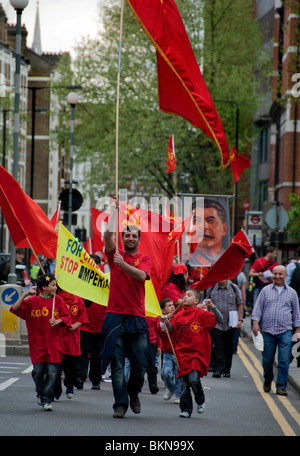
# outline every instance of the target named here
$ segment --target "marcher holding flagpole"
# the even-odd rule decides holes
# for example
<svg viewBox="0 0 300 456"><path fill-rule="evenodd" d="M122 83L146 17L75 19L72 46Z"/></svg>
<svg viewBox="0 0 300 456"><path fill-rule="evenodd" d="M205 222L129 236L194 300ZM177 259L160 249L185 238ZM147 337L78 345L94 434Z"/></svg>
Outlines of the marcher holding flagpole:
<svg viewBox="0 0 300 456"><path fill-rule="evenodd" d="M115 418L123 418L128 408L128 401L134 413L140 413L140 403L138 395L142 388L149 357L148 328L145 316L145 281L150 279L151 269L151 261L149 257L141 253L138 249L141 233L137 226L127 225L121 234L124 248L116 252L116 244L113 231L114 221L114 215L109 221L107 230L104 235L105 247L111 274L109 297L107 311L102 330L102 346L101 355L104 371L110 361L111 365L112 383L115 401L113 406ZM130 359L130 374L127 386L125 381L124 370L125 355ZM112 206L112 212L116 214L116 207ZM115 205L118 206L118 200Z"/></svg>
<svg viewBox="0 0 300 456"><path fill-rule="evenodd" d="M55 381L59 367L63 358L63 324L71 328L72 325L69 313L64 300L60 297L56 295L54 316L52 318L52 299L56 292L56 277L52 274L44 274L38 279L37 284L40 291L40 295L36 297L36 291L32 288L24 293L14 305L10 309L12 313L25 320L27 325L29 345L31 359L33 366L32 376L36 386L37 398L39 404L47 411L52 411L53 392Z"/></svg>

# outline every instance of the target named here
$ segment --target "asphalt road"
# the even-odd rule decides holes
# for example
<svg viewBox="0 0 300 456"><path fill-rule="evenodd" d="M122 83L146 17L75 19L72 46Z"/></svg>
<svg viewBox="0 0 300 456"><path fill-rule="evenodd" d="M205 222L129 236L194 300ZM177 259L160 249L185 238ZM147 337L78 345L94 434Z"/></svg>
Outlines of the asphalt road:
<svg viewBox="0 0 300 456"><path fill-rule="evenodd" d="M298 393L289 385L287 398L278 397L272 392L268 394L262 392L262 386L260 354L248 339L242 338L240 344L238 354L234 356L231 378L213 379L210 372L202 381L206 398L206 409L203 415L197 415L196 406L190 419L179 418L179 406L173 403L172 399L168 402L163 400L163 384L159 376L160 393L153 395L149 392L147 380L140 396L143 411L137 416L129 409L124 419L113 419L113 399L111 382L101 382L101 391L91 390L91 383L87 381L83 390L76 390L73 399L67 399L64 391L60 401L53 403L53 412L44 412L36 401L33 381L31 377L31 363L29 357L10 357L0 358L0 436L102 436L101 444L106 451L125 450L115 446L139 440L134 437L145 437L143 451L161 449L154 446L160 442L165 442L167 438L186 446L177 450L187 450L190 444L190 453L201 445L201 437L208 436L300 436L300 398ZM132 447L124 449L139 455L139 450ZM154 442L153 448L149 448L150 442Z"/></svg>

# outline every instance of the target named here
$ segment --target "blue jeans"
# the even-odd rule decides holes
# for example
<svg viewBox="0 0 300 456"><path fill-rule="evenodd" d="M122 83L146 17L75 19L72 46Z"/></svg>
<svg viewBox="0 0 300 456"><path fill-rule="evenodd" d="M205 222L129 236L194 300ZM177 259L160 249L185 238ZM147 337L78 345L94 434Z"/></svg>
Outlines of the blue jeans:
<svg viewBox="0 0 300 456"><path fill-rule="evenodd" d="M32 376L36 386L36 390L37 394L41 399L42 404L49 403L53 402L54 396L53 392L58 370L60 365L59 363L49 363L43 362L45 363L38 363L33 366Z"/></svg>
<svg viewBox="0 0 300 456"><path fill-rule="evenodd" d="M147 368L149 357L148 333L135 333L129 332L126 323L123 323L116 340L114 356L111 361L111 368L112 384L115 402L112 408L122 407L127 411L129 402L128 395L135 398L142 389L144 381L144 376ZM130 362L130 372L127 385L124 370L125 358L128 358Z"/></svg>
<svg viewBox="0 0 300 456"><path fill-rule="evenodd" d="M170 391L175 392L175 396L180 398L181 394L180 380L177 377L177 365L175 357L173 353L163 352L163 362L161 371L161 375L164 382L166 386Z"/></svg>
<svg viewBox="0 0 300 456"><path fill-rule="evenodd" d="M292 332L291 330L277 335L273 335L267 332L263 332L264 345L264 349L262 353L262 361L264 372L264 378L266 383L271 383L274 377L273 372L273 365L275 357L276 349L278 347L278 364L277 368L278 372L278 375L276 383L276 389L286 389L288 381L288 373L290 361L291 348L292 342Z"/></svg>
<svg viewBox="0 0 300 456"><path fill-rule="evenodd" d="M205 402L205 398L201 382L198 371L194 370L180 377L181 385L181 390L180 407L181 411L187 411L191 416L193 409L193 401L191 393L191 389L193 391L195 399L197 405L201 405Z"/></svg>

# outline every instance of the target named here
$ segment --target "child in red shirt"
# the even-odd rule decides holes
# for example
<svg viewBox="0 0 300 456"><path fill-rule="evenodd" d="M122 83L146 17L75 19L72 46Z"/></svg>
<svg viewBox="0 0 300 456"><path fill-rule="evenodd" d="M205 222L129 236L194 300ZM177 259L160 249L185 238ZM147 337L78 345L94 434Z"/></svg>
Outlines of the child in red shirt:
<svg viewBox="0 0 300 456"><path fill-rule="evenodd" d="M165 400L169 400L175 393L175 398L174 403L179 404L180 402L181 391L180 390L180 381L177 374L177 364L176 359L173 353L170 342L163 323L160 321L160 317L157 317L156 322L156 331L159 336L161 340L162 360L161 376L165 384L166 388L163 398ZM163 315L167 315L170 320L175 312L175 307L171 299L165 298L159 302L161 310ZM174 332L170 336L171 342L174 343Z"/></svg>
<svg viewBox="0 0 300 456"><path fill-rule="evenodd" d="M218 311L213 304L211 300L206 300L205 304L207 309L211 309L212 313L199 307L201 295L196 289L190 289L186 293L183 299L183 310L177 314L172 318L172 324L163 314L160 318L166 321L170 333L174 334L174 346L179 365L178 376L181 382L180 417L187 418L191 416L193 407L191 388L194 394L198 413L203 413L205 409L205 398L201 383L200 378L207 375L209 365L211 350L211 342L210 331L216 325L216 321L222 318Z"/></svg>
<svg viewBox="0 0 300 456"><path fill-rule="evenodd" d="M33 366L32 376L35 383L38 401L39 405L42 405L44 410L52 410L53 390L58 370L63 358L64 351L63 342L63 329L64 325L71 327L72 324L68 310L64 301L61 297L56 296L56 277L52 274L44 274L38 279L37 284L40 291L40 295L36 296L36 291L32 288L24 293L14 305L10 309L12 313L25 320L27 325L29 345L31 359Z"/></svg>
<svg viewBox="0 0 300 456"><path fill-rule="evenodd" d="M59 287L58 292L58 296L62 297L67 305L72 323L71 328L63 327L64 355L62 363L58 372L58 374L54 392L55 398L58 399L62 393L61 378L62 371L64 371L64 384L66 388L66 395L69 400L74 396L74 388L77 379L79 367L79 361L81 353L80 340L80 327L84 324L88 324L89 322L85 306L82 298L62 290Z"/></svg>

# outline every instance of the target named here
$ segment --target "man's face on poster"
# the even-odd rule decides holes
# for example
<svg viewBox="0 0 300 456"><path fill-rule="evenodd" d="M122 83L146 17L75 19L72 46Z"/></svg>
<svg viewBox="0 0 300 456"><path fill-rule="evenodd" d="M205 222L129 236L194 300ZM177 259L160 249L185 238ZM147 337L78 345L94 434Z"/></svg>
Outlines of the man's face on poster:
<svg viewBox="0 0 300 456"><path fill-rule="evenodd" d="M223 220L215 207L209 207L202 209L196 207L195 209L193 221L193 236L192 241L193 243L197 242L198 246L197 247L209 256L213 256L218 254L222 247L222 239L227 233L228 228L227 223Z"/></svg>

